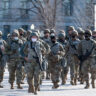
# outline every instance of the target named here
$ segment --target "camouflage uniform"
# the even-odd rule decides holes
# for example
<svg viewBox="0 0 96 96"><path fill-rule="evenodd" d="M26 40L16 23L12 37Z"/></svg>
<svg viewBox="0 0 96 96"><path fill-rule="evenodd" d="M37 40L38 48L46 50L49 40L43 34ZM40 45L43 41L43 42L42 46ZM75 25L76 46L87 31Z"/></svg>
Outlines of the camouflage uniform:
<svg viewBox="0 0 96 96"><path fill-rule="evenodd" d="M96 74L95 76L96 72L96 58L95 60L96 52L96 42L92 39L90 38L92 34L93 33L89 30L86 30L85 33L85 40L82 40L80 43L78 49L79 47L78 52L81 57L83 57L83 59L85 58L87 59L83 60L82 65L81 70L83 74L83 78L86 83L86 84L85 88L89 88L89 71L91 73L92 85L93 88L95 88L94 81L96 78ZM90 51L90 55L89 53ZM87 57L86 55L87 53Z"/></svg>
<svg viewBox="0 0 96 96"><path fill-rule="evenodd" d="M83 29L79 27L77 30L78 34L79 41L80 40L84 40L84 30Z"/></svg>
<svg viewBox="0 0 96 96"><path fill-rule="evenodd" d="M15 72L16 74L17 79L16 77L17 80L17 83L18 87L16 88L22 89L22 87L20 85L22 77L22 67L20 59L21 55L20 57L20 49L23 42L18 38L19 36L18 30L14 30L11 36L12 36L12 38L8 45L9 45L7 51L7 53L9 58L8 61L9 59L8 63L9 77L9 82L11 85L11 89L14 89L13 85L15 78Z"/></svg>
<svg viewBox="0 0 96 96"><path fill-rule="evenodd" d="M67 65L66 66L67 61L65 57L64 56L61 63L62 67L61 77L62 79L62 85L64 85L66 83L68 70ZM61 45L62 43L62 45L65 51L65 45L66 47L67 41L65 39L65 32L63 31L64 32L60 31L60 33L58 35L58 41Z"/></svg>
<svg viewBox="0 0 96 96"><path fill-rule="evenodd" d="M27 58L27 62L25 66L27 76L27 80L29 87L28 92L34 92L34 94L37 94L38 89L40 82L40 76L41 70L39 64L39 63L42 64L42 55L45 51L45 48L42 43L38 40L34 42L32 41L31 41L27 43L26 44L24 48L24 52L26 55L25 59L26 58ZM34 35L35 36L38 38L38 34L36 33L32 33L31 35L31 39ZM34 78L34 82L33 84L33 80ZM39 62L36 61L39 60ZM34 89L35 86L35 91Z"/></svg>
<svg viewBox="0 0 96 96"><path fill-rule="evenodd" d="M76 85L77 83L77 77L79 65L79 60L77 56L75 55L78 54L77 49L78 49L78 45L80 41L76 38L78 34L77 31L74 30L71 34L71 36L70 40L66 46L65 49L66 55L65 55L67 59L67 68L68 70L70 66L70 75L71 79L70 83L73 85ZM73 39L75 40L72 40Z"/></svg>
<svg viewBox="0 0 96 96"><path fill-rule="evenodd" d="M46 71L46 69L48 65L46 58L47 55L50 51L50 47L45 41L40 38L40 34L39 30L33 30L33 33L38 33L39 38L38 39L44 46L46 49L45 55L44 53L43 56L43 65L42 63L43 69L44 69L41 73L41 81L40 81L42 84L42 78L46 77L45 76L44 72L45 73L44 71Z"/></svg>
<svg viewBox="0 0 96 96"><path fill-rule="evenodd" d="M60 43L55 41L53 44L53 40L56 40L56 37L55 36L51 36L52 45L51 46L51 51L48 58L49 60L49 68L51 73L51 77L53 85L53 88L57 88L60 86L58 85L60 74L61 76L61 61L64 55L64 51L63 47Z"/></svg>
<svg viewBox="0 0 96 96"><path fill-rule="evenodd" d="M24 45L26 41L27 37L26 35L26 38L24 37L26 33L24 29L23 28L19 28L18 30L19 32L19 36L20 34L19 39L21 39L23 43L22 45ZM25 62L21 59L22 67L22 79L21 84L24 84L24 81L23 83L25 76L25 70L24 66Z"/></svg>
<svg viewBox="0 0 96 96"><path fill-rule="evenodd" d="M92 37L96 42L96 31L93 31L92 33Z"/></svg>
<svg viewBox="0 0 96 96"><path fill-rule="evenodd" d="M2 38L2 32L0 30L0 88L4 88L3 87L1 84L2 80L3 82L4 70L6 63L5 58L6 60L5 56L5 52L7 45L7 44Z"/></svg>
<svg viewBox="0 0 96 96"><path fill-rule="evenodd" d="M47 53L45 57L45 59L47 63L46 78L46 79L50 79L49 64L48 63L48 55L47 55L50 51L50 47L49 47L51 43L50 36L50 30L49 29L45 29L44 32L44 37L41 39L47 44L46 49ZM46 34L49 34L49 36L46 36ZM47 46L48 46L48 47L47 48Z"/></svg>
<svg viewBox="0 0 96 96"><path fill-rule="evenodd" d="M83 29L79 27L77 30L78 32L78 38L80 41L84 40L84 30ZM81 70L79 65L79 76L78 81L79 79L81 85L82 84L84 83L83 78L83 72L82 74Z"/></svg>

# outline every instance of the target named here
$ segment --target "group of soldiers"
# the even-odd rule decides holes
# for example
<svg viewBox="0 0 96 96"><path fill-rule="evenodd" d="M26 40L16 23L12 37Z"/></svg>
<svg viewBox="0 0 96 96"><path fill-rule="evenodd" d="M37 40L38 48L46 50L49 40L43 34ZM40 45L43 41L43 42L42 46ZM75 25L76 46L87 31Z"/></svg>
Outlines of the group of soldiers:
<svg viewBox="0 0 96 96"><path fill-rule="evenodd" d="M70 68L70 84L73 85L77 85L77 82L80 82L80 84L84 84L85 81L86 85L85 87L87 90L90 86L89 81L89 72L91 75L91 80L92 88L95 88L96 70L96 31L92 31L88 29L86 30L81 29L83 28L78 28L77 30L72 26L70 26L67 31L66 34L64 30L60 30L60 32L56 32L56 30L52 29L45 29L44 32L44 36L41 37L40 31L35 29L26 31L23 28L15 29L12 33L8 34L7 39L6 41L2 39L2 32L0 31L0 88L4 88L1 84L3 80L4 73L6 64L7 64L9 73L9 82L11 87L9 88L14 89L14 82L16 77L17 88L19 89L23 89L22 88L21 84L25 84L24 83L25 76L27 78L28 86L28 92L31 93L37 94L38 91L40 91L40 86L42 83L42 79L46 78L52 80L53 85L52 88L54 89L59 87L59 82L61 78L62 84L61 82L62 85L66 84L67 78L68 73Z"/></svg>

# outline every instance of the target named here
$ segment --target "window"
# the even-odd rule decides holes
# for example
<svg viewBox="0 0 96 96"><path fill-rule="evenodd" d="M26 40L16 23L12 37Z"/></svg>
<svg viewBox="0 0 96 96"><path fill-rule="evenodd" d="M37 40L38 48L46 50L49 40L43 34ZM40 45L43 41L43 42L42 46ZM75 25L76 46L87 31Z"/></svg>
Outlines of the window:
<svg viewBox="0 0 96 96"><path fill-rule="evenodd" d="M73 11L73 0L62 0L62 5L63 9L62 7L64 15L67 16L71 16Z"/></svg>
<svg viewBox="0 0 96 96"><path fill-rule="evenodd" d="M10 14L11 16L10 11L10 0L3 0L3 17L6 18L10 18Z"/></svg>
<svg viewBox="0 0 96 96"><path fill-rule="evenodd" d="M65 26L66 35L68 35L68 30L69 26Z"/></svg>
<svg viewBox="0 0 96 96"><path fill-rule="evenodd" d="M27 17L28 19L28 12L27 8L28 10L27 6L28 8L27 4L27 0L23 0L22 2L21 0L21 14L22 18L26 18Z"/></svg>
<svg viewBox="0 0 96 96"><path fill-rule="evenodd" d="M22 28L27 31L28 29L28 25L22 25Z"/></svg>
<svg viewBox="0 0 96 96"><path fill-rule="evenodd" d="M10 0L4 0L3 3L4 15L4 17L7 17L9 14L10 2Z"/></svg>
<svg viewBox="0 0 96 96"><path fill-rule="evenodd" d="M7 38L7 36L10 32L10 25L4 25L3 28L4 31L3 38L5 41Z"/></svg>

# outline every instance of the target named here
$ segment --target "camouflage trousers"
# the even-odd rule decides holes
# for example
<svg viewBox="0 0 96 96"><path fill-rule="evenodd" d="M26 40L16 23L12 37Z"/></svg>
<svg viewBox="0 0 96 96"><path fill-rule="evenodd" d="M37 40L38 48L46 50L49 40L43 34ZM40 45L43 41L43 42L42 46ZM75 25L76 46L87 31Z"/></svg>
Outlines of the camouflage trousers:
<svg viewBox="0 0 96 96"><path fill-rule="evenodd" d="M10 60L8 64L9 78L9 83L12 84L13 84L15 80L15 76L16 76L16 80L17 84L20 84L22 79L22 69L21 62L17 60Z"/></svg>
<svg viewBox="0 0 96 96"><path fill-rule="evenodd" d="M27 81L29 86L32 85L35 87L39 87L40 83L40 72L41 74L40 70L39 65L36 63L33 64L33 62L31 63L27 63L25 66L27 77Z"/></svg>
<svg viewBox="0 0 96 96"><path fill-rule="evenodd" d="M48 61L48 66L46 72L46 79L50 79L50 70L49 63Z"/></svg>
<svg viewBox="0 0 96 96"><path fill-rule="evenodd" d="M25 66L22 66L22 80L23 82L26 76L25 71Z"/></svg>
<svg viewBox="0 0 96 96"><path fill-rule="evenodd" d="M4 73L6 64L5 58L6 59L4 56L0 61L0 82L4 81L3 80Z"/></svg>
<svg viewBox="0 0 96 96"><path fill-rule="evenodd" d="M62 82L66 82L67 78L68 71L68 67L62 67L61 76Z"/></svg>
<svg viewBox="0 0 96 96"><path fill-rule="evenodd" d="M73 56L69 57L67 59L67 65L65 70L67 70L66 72L67 74L70 67L70 75L71 81L73 79L77 79L77 77L79 73L79 61L77 57Z"/></svg>
<svg viewBox="0 0 96 96"><path fill-rule="evenodd" d="M59 83L59 79L61 74L61 67L60 63L56 64L58 63L52 64L54 63L50 62L50 67L51 79L53 83L53 84L58 83ZM52 66L51 67L51 65L52 65Z"/></svg>
<svg viewBox="0 0 96 96"><path fill-rule="evenodd" d="M96 79L96 59L92 58L88 58L90 59L85 60L82 65L82 69L81 70L83 74L84 81L89 81L89 73L91 73L91 79L94 79L92 80Z"/></svg>
<svg viewBox="0 0 96 96"><path fill-rule="evenodd" d="M4 67L0 66L0 82L4 81L3 80L4 72Z"/></svg>

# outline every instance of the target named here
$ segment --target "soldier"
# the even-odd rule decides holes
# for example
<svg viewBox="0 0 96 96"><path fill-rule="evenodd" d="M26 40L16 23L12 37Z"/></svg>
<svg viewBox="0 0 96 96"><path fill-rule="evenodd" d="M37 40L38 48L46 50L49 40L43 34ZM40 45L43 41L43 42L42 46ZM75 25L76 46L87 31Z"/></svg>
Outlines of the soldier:
<svg viewBox="0 0 96 96"><path fill-rule="evenodd" d="M26 37L25 39L24 36L25 30L22 28L20 28L18 29L19 33L19 38L23 41L23 45L26 41Z"/></svg>
<svg viewBox="0 0 96 96"><path fill-rule="evenodd" d="M46 43L50 45L50 30L49 29L45 29L44 32L44 37L42 38Z"/></svg>
<svg viewBox="0 0 96 96"><path fill-rule="evenodd" d="M79 41L80 40L84 40L84 30L83 29L79 27L77 30L78 34Z"/></svg>
<svg viewBox="0 0 96 96"><path fill-rule="evenodd" d="M7 53L9 58L8 61L9 59L8 63L9 77L9 82L11 85L11 89L15 89L14 88L13 84L15 80L15 74L16 72L17 86L18 84L17 88L20 89L22 89L21 85L20 85L22 77L22 70L20 58L21 57L20 54L20 49L23 42L19 39L19 35L18 30L14 30L11 35L11 37L12 35L11 40L8 45L9 45L7 51Z"/></svg>
<svg viewBox="0 0 96 96"><path fill-rule="evenodd" d="M37 94L38 88L39 88L40 80L40 75L42 68L42 56L45 52L45 48L42 43L38 40L38 35L35 31L34 33L32 33L30 37L31 37L30 42L26 43L25 47L24 48L24 52L26 55L25 59L27 62L25 67L26 69L27 76L27 80L29 87L28 92L31 93L31 92L35 94ZM34 78L34 82L33 84L33 80ZM35 86L35 90L34 88Z"/></svg>
<svg viewBox="0 0 96 96"><path fill-rule="evenodd" d="M56 34L56 33L55 29L51 29L50 31L50 35L53 34L57 35Z"/></svg>
<svg viewBox="0 0 96 96"><path fill-rule="evenodd" d="M68 29L68 35L67 39L70 40L71 34L73 31L74 30L75 30L74 26L69 26Z"/></svg>
<svg viewBox="0 0 96 96"><path fill-rule="evenodd" d="M83 29L79 27L77 30L78 32L78 37L80 41L83 40L84 40L84 30ZM83 84L84 83L83 78L83 73L82 73L80 68L82 67L80 65L79 68L79 78L80 84Z"/></svg>
<svg viewBox="0 0 96 96"><path fill-rule="evenodd" d="M51 41L50 38L50 30L49 29L45 29L44 32L44 37L42 38L45 43L46 41L46 45L47 44L50 46ZM49 65L50 64L47 64L46 77L46 79L50 79L50 78ZM46 62L48 63L48 55L46 55L45 58ZM48 53L49 53L49 49L50 51L49 47L47 47L46 48Z"/></svg>
<svg viewBox="0 0 96 96"><path fill-rule="evenodd" d="M96 39L96 31L93 31L92 33L92 37L95 41Z"/></svg>
<svg viewBox="0 0 96 96"><path fill-rule="evenodd" d="M81 70L83 74L83 78L86 83L85 89L88 89L89 87L89 72L91 72L91 77L92 81L91 84L92 82L92 87L95 88L94 81L96 79L96 75L94 75L93 67L94 68L95 67L95 71L96 69L96 68L94 65L96 64L96 62L93 61L96 61L96 59L94 59L94 57L96 54L96 42L92 39L91 38L92 34L91 30L85 30L85 39L81 41L79 45L78 50L79 55L81 58L80 57L82 68L81 66ZM95 52L92 51L95 50Z"/></svg>
<svg viewBox="0 0 96 96"><path fill-rule="evenodd" d="M27 32L27 41L30 41L30 36L32 32L33 31L29 30Z"/></svg>
<svg viewBox="0 0 96 96"><path fill-rule="evenodd" d="M61 79L62 77L62 85L64 85L66 83L68 70L66 64L67 63L66 58L63 57L61 64L62 66ZM63 31L62 29L58 35L58 41L61 45L62 43L62 45L65 51L65 47L67 43L67 41L65 39L65 34L64 29Z"/></svg>
<svg viewBox="0 0 96 96"><path fill-rule="evenodd" d="M51 73L51 77L53 85L52 89L53 88L58 88L59 87L58 82L59 84L59 79L61 72L61 61L64 55L64 50L62 45L58 42L57 42L55 34L53 35L52 33L51 38L51 43L52 41L51 47L51 51L48 58L49 60L49 68Z"/></svg>
<svg viewBox="0 0 96 96"><path fill-rule="evenodd" d="M76 30L75 30L71 33L70 37L71 35L70 40L66 46L65 48L65 52L66 52L65 56L67 59L67 67L69 68L70 66L70 73L71 81L70 82L72 85L76 85L77 83L77 78L78 70L79 66L78 68L79 62L79 61L76 55L77 54L79 53L77 52L79 41L77 38L78 34Z"/></svg>
<svg viewBox="0 0 96 96"><path fill-rule="evenodd" d="M23 43L22 45L24 45L25 41L26 43L27 36L27 34L25 39L25 35L26 33L25 30L22 28L20 28L18 29L19 33L19 39L21 39ZM22 77L21 84L24 84L25 73L24 64L25 63L21 58L22 68Z"/></svg>
<svg viewBox="0 0 96 96"><path fill-rule="evenodd" d="M2 32L0 30L0 88L4 88L3 87L1 84L1 83L3 80L4 70L6 63L5 58L6 60L5 55L5 53L7 45L7 44L2 38Z"/></svg>

